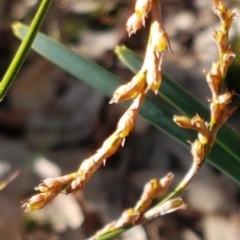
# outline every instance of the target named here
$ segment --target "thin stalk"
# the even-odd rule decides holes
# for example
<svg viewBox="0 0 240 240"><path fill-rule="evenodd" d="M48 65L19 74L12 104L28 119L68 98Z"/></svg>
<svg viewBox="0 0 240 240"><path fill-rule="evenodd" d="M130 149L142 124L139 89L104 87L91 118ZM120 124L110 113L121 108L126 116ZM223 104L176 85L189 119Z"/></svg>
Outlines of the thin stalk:
<svg viewBox="0 0 240 240"><path fill-rule="evenodd" d="M40 28L45 17L52 2L52 0L42 0L42 1L38 10L34 18L28 31L26 36L20 46L4 76L0 84L0 101L2 101L14 80L22 65L27 55L36 36Z"/></svg>

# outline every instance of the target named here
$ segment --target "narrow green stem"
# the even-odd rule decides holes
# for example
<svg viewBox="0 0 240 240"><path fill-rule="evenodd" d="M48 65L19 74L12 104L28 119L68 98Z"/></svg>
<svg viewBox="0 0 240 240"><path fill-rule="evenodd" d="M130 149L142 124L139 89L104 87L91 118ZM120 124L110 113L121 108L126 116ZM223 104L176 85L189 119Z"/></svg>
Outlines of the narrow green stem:
<svg viewBox="0 0 240 240"><path fill-rule="evenodd" d="M42 0L42 1L38 10L33 20L25 38L21 44L11 63L0 84L0 101L2 101L14 80L24 61L27 55L36 36L47 13L49 8L52 1L53 0Z"/></svg>

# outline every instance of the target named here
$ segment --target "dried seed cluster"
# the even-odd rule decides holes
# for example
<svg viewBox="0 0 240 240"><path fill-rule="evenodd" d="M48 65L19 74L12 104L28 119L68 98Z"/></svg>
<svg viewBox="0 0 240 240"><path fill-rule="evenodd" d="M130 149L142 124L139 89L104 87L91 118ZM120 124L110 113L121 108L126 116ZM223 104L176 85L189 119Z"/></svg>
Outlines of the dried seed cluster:
<svg viewBox="0 0 240 240"><path fill-rule="evenodd" d="M142 194L139 201L137 203L134 208L126 209L122 214L117 220L107 225L92 238L90 239L94 239L101 235L123 228L131 224L139 224L151 219L157 216L166 214L177 210L186 208L186 204L179 198L172 199L168 201L162 205L154 208L148 211L147 211L153 200L158 194L168 189L174 177L171 172L161 179L153 179L148 182L145 186Z"/></svg>
<svg viewBox="0 0 240 240"><path fill-rule="evenodd" d="M139 73L134 76L131 81L126 84L119 87L114 93L110 103L118 103L126 100L133 99L133 102L120 119L115 130L103 143L101 147L97 150L95 154L84 160L79 167L78 171L61 177L45 179L35 189L40 192L22 203L26 211L30 211L40 209L60 193L64 193L66 194L73 193L80 189L82 189L87 182L99 167L106 162L106 159L113 155L118 150L120 146L124 144L125 138L130 134L134 127L137 115L148 91L151 90L157 93L161 83L161 66L163 53L169 46L168 38L157 15L156 8L156 0L137 0L135 8L135 12L129 19L126 26L129 35L136 32L140 27L144 26L146 17L148 16L148 13L153 12L149 40L144 63Z"/></svg>
<svg viewBox="0 0 240 240"><path fill-rule="evenodd" d="M212 68L208 71L204 71L206 79L212 94L211 100L209 98L210 106L210 111L211 115L209 123L204 121L201 117L197 115L191 118L188 118L184 116L174 116L175 123L181 127L195 130L198 134L198 139L191 143L191 153L193 157L193 165L184 179L179 185L178 192L183 190L189 183L193 177L198 171L209 153L215 141L217 133L222 125L225 123L235 110L237 108L228 106L232 99L234 92L231 92L224 89L223 85L228 67L235 57L230 45L228 43L228 37L231 26L236 10L228 10L220 0L213 0L214 7L213 8L214 13L220 18L221 24L221 30L213 30L213 36L217 45L219 54L219 59L212 64Z"/></svg>

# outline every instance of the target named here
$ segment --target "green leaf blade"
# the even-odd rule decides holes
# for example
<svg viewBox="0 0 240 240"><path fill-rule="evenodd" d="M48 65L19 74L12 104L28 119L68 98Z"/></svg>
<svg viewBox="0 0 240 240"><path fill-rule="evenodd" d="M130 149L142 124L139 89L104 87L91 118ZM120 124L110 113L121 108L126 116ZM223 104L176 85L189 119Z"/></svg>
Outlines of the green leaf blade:
<svg viewBox="0 0 240 240"><path fill-rule="evenodd" d="M81 80L104 93L105 95L110 97L115 89L123 83L121 79L92 62L80 56L66 47L52 39L44 35L39 33L36 38L32 46L34 50L47 59L68 72L80 80ZM165 107L151 99L147 98L142 107L140 114L148 121L186 146L188 145L187 140L194 139L195 135L192 131L180 128L172 121L173 113ZM230 176L231 178L240 183L240 165L238 152L235 152L237 159L224 148L218 143L217 143L209 156L209 161L216 167ZM15 34L21 39L23 39L27 31L27 27L21 24L17 24L14 29ZM193 110L188 109L184 111L192 111L193 116L196 112L196 108L191 106L188 107ZM173 102L176 102L174 92L171 92ZM240 138L236 133L236 139ZM230 141L227 146L231 145Z"/></svg>
<svg viewBox="0 0 240 240"><path fill-rule="evenodd" d="M52 2L52 0L43 0L41 3L39 8L33 20L29 29L26 33L24 38L19 48L10 64L10 65L7 70L3 77L2 81L0 83L0 101L2 101L7 93L14 80L26 58L28 53L35 38L47 13L50 6Z"/></svg>

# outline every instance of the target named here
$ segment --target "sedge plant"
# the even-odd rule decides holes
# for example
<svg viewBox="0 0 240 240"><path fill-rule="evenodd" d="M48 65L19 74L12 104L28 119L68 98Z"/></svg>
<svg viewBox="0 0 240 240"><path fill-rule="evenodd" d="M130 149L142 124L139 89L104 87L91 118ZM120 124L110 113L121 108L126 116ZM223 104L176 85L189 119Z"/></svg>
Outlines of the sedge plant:
<svg viewBox="0 0 240 240"><path fill-rule="evenodd" d="M206 121L206 116L201 116L200 113L193 116L174 116L173 120L179 127L194 130L197 134L197 138L189 142L192 159L192 165L180 183L155 206L151 207L153 199L161 192L165 192L173 181L174 173L168 173L160 179L151 179L144 187L143 192L135 206L124 211L118 219L107 225L95 234L91 239L108 239L116 236L137 224L141 224L154 218L177 210L186 208L187 205L178 197L181 192L184 191L193 178L198 172L210 153L213 147L220 129L237 108L228 106L235 92L224 89L224 82L227 70L235 56L228 41L229 31L235 15L235 11L228 10L221 0L212 0L214 13L219 17L221 24L221 30L213 30L213 36L218 47L219 57L212 65L211 69L204 72L206 76L206 80L212 93L209 99L210 119ZM136 119L144 102L150 101L147 97L148 92L152 91L157 95L164 79L161 68L164 58L164 54L167 50L171 50L170 44L167 33L164 28L160 12L161 0L137 0L135 6L134 12L127 21L126 28L129 36L135 33L141 28L145 26L146 17L150 18L150 27L148 40L146 48L146 53L141 67L128 83L120 85L114 92L109 104L115 104L132 100L132 102L118 122L115 131L105 140L100 148L88 158L82 161L77 171L60 177L45 179L35 188L38 192L37 194L28 199L23 201L23 206L26 211L31 211L41 209L60 193L69 194L82 189L100 166L106 164L107 159L119 150L119 148L125 144L125 140L134 129ZM20 33L24 27L16 23L13 28L18 37L23 38L24 34ZM237 163L237 165L240 161L239 156L232 151ZM118 54L121 55L121 50L118 48ZM91 65L93 69L95 65Z"/></svg>

